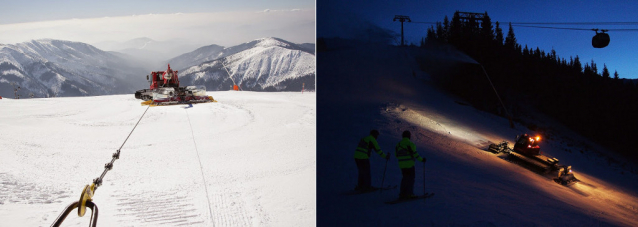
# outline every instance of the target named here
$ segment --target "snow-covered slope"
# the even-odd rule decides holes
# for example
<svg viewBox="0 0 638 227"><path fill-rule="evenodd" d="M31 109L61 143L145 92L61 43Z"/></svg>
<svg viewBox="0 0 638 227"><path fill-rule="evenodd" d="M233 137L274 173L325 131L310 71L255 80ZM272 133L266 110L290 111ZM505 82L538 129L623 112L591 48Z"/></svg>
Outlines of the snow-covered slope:
<svg viewBox="0 0 638 227"><path fill-rule="evenodd" d="M233 49L213 44L207 46L201 47L191 52L187 53L181 55L168 60L168 63L172 64L174 68L179 69L185 69L191 66L198 65L204 62L214 60L229 54L233 54L242 50Z"/></svg>
<svg viewBox="0 0 638 227"><path fill-rule="evenodd" d="M233 81L244 90L291 91L300 91L304 85L306 90L314 90L315 72L315 58L313 45L292 43L276 38L263 38L236 46L225 48L215 45L203 47L193 52L185 54L170 60L171 67L178 69L187 66L192 66L180 71L180 81L185 84L204 85L210 90L227 90L232 87Z"/></svg>
<svg viewBox="0 0 638 227"><path fill-rule="evenodd" d="M438 68L430 71L444 72L456 63L472 62L452 48L404 48L327 39L328 51L318 53L317 65L321 76L319 83L322 92L318 92L317 115L317 224L321 226L638 226L638 168L629 162L619 166L609 162L610 153L549 120L543 122L555 129L550 137L541 141L541 150L545 153L557 157L562 164L572 165L576 177L582 181L570 187L564 187L547 178L506 160L485 150L490 142L513 141L516 134L533 132L518 123L514 129L510 128L507 119L476 110L459 99L439 89L428 75L420 70L415 57L440 64L426 64ZM384 152L394 153L394 146L400 141L402 131L410 130L418 152L428 160L426 164L417 163L414 193L435 192L435 197L426 200L392 205L383 204L398 197L398 189L360 195L343 195L353 190L357 180L357 170L353 158L357 142L372 129L380 129L379 143ZM373 153L371 159L372 185L381 186L386 161ZM401 174L396 159L393 155L386 167L384 186L400 184Z"/></svg>
<svg viewBox="0 0 638 227"><path fill-rule="evenodd" d="M35 97L78 96L129 93L146 83L142 78L145 71L136 66L132 66L124 59L84 43L45 39L10 45L0 45L0 96L13 97L13 87L10 83L15 83L21 87L20 93L23 98L32 93Z"/></svg>
<svg viewBox="0 0 638 227"><path fill-rule="evenodd" d="M106 175L93 200L99 207L98 226L310 226L315 224L316 127L315 93L264 93L227 91L223 92L209 92L219 103L194 104L190 109L185 105L150 108L122 149L120 158ZM122 144L146 108L131 95L37 99L0 99L0 188L0 226L50 226L66 205L78 199L83 187L101 174L111 156ZM87 226L89 215L79 219L74 211L69 216L63 226Z"/></svg>

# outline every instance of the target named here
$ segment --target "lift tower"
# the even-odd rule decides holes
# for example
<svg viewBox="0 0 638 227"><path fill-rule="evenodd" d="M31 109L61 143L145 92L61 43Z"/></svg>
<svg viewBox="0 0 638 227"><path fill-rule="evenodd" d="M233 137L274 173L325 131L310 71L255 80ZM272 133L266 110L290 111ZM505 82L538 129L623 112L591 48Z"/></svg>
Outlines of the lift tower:
<svg viewBox="0 0 638 227"><path fill-rule="evenodd" d="M399 20L401 23L401 46L404 46L404 37L403 26L403 22L408 21L406 22L411 22L409 16L397 15L396 14L393 20L394 21Z"/></svg>

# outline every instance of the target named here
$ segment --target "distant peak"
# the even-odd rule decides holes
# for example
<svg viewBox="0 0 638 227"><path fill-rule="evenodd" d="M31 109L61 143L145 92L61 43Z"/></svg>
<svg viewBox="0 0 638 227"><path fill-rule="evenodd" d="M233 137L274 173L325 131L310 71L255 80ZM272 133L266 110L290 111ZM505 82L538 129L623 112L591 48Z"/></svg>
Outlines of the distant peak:
<svg viewBox="0 0 638 227"><path fill-rule="evenodd" d="M130 41L154 41L153 39L146 37L141 37L133 39Z"/></svg>
<svg viewBox="0 0 638 227"><path fill-rule="evenodd" d="M53 40L54 39L44 38L46 39L41 39L31 40L30 43L45 43L50 44Z"/></svg>
<svg viewBox="0 0 638 227"><path fill-rule="evenodd" d="M28 43L36 43L45 44L62 43L69 43L78 44L89 45L81 42L80 42L64 40L61 40L46 38L42 39L32 40Z"/></svg>
<svg viewBox="0 0 638 227"><path fill-rule="evenodd" d="M264 38L261 38L254 41L257 41L257 46L268 47L275 46L286 47L290 47L291 45L291 43L282 39L277 38L273 37L268 37Z"/></svg>

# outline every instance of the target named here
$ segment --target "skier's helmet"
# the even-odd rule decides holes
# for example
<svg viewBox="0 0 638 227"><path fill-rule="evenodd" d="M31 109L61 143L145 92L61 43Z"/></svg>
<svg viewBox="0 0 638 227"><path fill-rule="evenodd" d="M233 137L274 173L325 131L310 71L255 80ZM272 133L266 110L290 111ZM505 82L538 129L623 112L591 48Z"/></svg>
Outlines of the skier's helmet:
<svg viewBox="0 0 638 227"><path fill-rule="evenodd" d="M410 138L411 136L411 135L410 131L407 130L403 132L402 135L403 138Z"/></svg>
<svg viewBox="0 0 638 227"><path fill-rule="evenodd" d="M370 131L370 135L371 135L376 139L378 137L379 133L379 131L377 130L372 130Z"/></svg>

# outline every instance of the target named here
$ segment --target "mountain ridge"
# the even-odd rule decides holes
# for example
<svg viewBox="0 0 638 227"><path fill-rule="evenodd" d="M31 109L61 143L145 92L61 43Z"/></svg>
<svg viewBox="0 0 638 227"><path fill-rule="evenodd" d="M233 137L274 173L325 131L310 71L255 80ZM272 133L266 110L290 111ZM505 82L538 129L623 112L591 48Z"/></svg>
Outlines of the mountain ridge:
<svg viewBox="0 0 638 227"><path fill-rule="evenodd" d="M173 59L171 65L175 68L183 67L180 62L198 62L204 59L211 59L181 70L181 80L190 84L204 84L210 90L224 90L231 87L235 84L240 86L241 90L260 91L287 91L314 90L316 70L315 65L314 44L296 44L277 38L269 37L255 40L235 46L221 49L221 46L207 46ZM196 58L189 60L184 60L188 57ZM207 55L202 52L207 52Z"/></svg>
<svg viewBox="0 0 638 227"><path fill-rule="evenodd" d="M23 97L87 96L132 93L136 90L149 87L143 76L163 68L151 67L150 61L132 53L113 51L105 51L87 43L50 39L39 39L16 44L0 44L0 96L14 97L14 87L20 87L18 94ZM268 37L255 40L231 47L224 47L214 44L201 47L195 51L180 55L166 62L174 69L180 69L180 77L183 86L194 85L205 85L211 90L230 90L235 80L244 90L261 91L299 91L303 88L314 91L315 71L314 43L297 44L277 38ZM135 48L129 50L140 53L153 53L152 50Z"/></svg>
<svg viewBox="0 0 638 227"><path fill-rule="evenodd" d="M14 83L21 88L21 94L31 94L35 97L76 96L119 94L132 91L136 85L140 85L132 77L143 71L123 59L86 43L49 39L40 39L11 45L0 45L0 85L4 89L0 91L0 95L12 97L13 86L8 84Z"/></svg>

